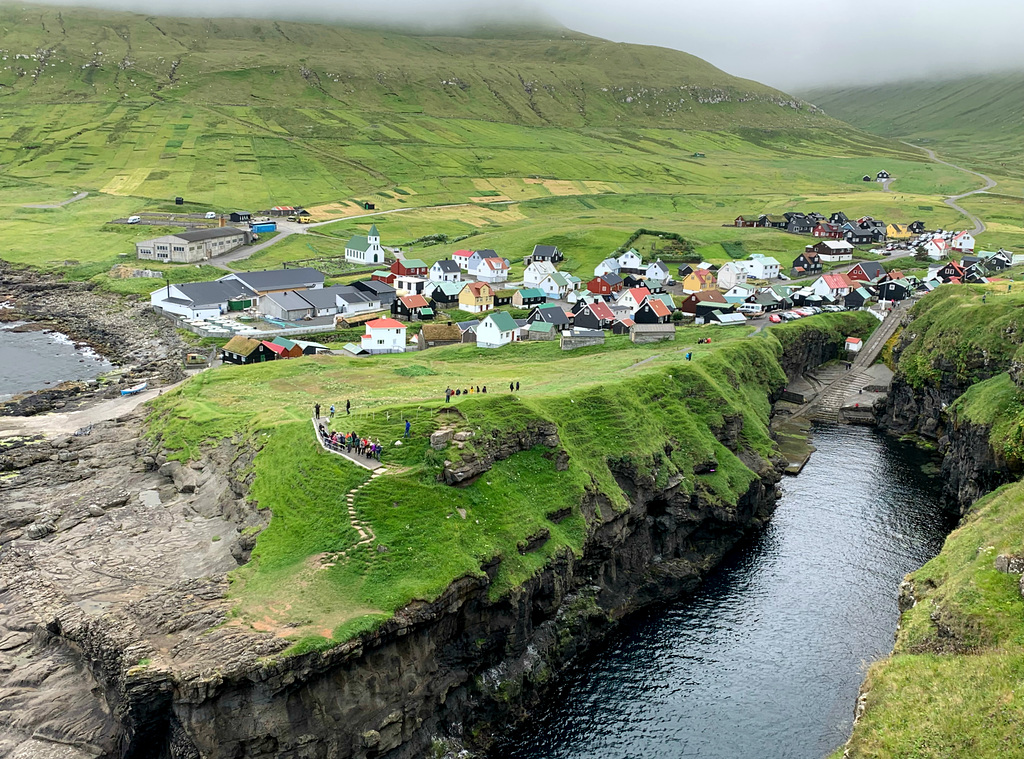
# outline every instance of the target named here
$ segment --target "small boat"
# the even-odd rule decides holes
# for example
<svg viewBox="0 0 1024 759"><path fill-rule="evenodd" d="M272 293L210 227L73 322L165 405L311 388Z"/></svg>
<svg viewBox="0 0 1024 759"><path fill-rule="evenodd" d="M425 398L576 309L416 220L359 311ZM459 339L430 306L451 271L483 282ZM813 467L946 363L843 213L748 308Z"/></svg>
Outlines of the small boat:
<svg viewBox="0 0 1024 759"><path fill-rule="evenodd" d="M122 389L120 392L122 396L134 395L146 390L148 383L144 382L140 384L127 389Z"/></svg>

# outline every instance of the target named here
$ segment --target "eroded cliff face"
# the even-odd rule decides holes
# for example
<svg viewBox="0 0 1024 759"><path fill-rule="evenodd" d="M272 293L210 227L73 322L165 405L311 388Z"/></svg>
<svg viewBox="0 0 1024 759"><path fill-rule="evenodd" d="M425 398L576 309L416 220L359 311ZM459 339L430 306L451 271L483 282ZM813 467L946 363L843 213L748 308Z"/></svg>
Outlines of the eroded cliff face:
<svg viewBox="0 0 1024 759"><path fill-rule="evenodd" d="M167 718L178 738L168 757L323 758L386 757L393 759L423 756L436 738L483 748L489 743L493 723L524 712L542 694L547 680L577 654L602 637L623 616L653 602L671 599L693 588L746 531L761 524L775 507L780 468L751 455L747 460L759 473L736 505L721 504L708 492L683 493L677 480L657 489L654 475L643 476L626 466L617 471L618 480L630 495L630 509L619 512L597 491L582 505L591 527L581 558L565 552L509 596L494 600L487 591L499 565L485 565L486 578L462 578L433 603L411 604L373 634L330 651L277 660L256 668L245 666L211 676L201 672L177 682Z"/></svg>
<svg viewBox="0 0 1024 759"><path fill-rule="evenodd" d="M945 496L964 514L981 495L1017 478L1002 457L991 447L989 427L955 415L950 409L953 403L975 383L995 376L1011 368L1006 362L993 361L984 351L978 350L967 355L960 367L942 356L934 357L935 380L926 384L912 384L898 366L899 357L910 341L917 337L911 324L905 330L892 355L897 367L884 410L879 419L879 426L889 432L898 435L915 435L935 443L943 457L942 466ZM966 381L965 376L976 377Z"/></svg>

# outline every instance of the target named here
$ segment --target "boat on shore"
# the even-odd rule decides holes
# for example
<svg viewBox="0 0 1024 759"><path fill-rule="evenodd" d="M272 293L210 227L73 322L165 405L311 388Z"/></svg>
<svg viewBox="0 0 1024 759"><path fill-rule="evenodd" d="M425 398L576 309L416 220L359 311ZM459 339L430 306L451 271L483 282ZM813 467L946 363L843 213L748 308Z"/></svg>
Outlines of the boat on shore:
<svg viewBox="0 0 1024 759"><path fill-rule="evenodd" d="M147 389L148 383L144 382L140 384L120 391L121 396L128 396L137 394Z"/></svg>

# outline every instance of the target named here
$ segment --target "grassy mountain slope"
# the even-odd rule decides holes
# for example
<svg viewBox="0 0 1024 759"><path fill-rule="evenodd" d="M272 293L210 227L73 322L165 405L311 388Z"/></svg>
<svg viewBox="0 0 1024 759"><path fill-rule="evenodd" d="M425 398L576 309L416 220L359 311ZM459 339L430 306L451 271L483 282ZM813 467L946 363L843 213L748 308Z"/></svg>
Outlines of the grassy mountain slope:
<svg viewBox="0 0 1024 759"><path fill-rule="evenodd" d="M68 273L79 278L107 270L153 230L105 223L144 210L174 210L173 197L185 196L188 211L305 204L321 219L358 214L366 200L385 210L469 203L430 217L407 234L396 215L384 243L399 244L439 230L456 237L479 232L513 259L550 237L583 246L577 261L597 260L638 227L684 232L699 224L706 244L717 250L724 223L741 213L813 208L908 221L924 213L937 226L955 226L958 215L941 207L936 195L969 190L974 180L955 170L925 162L918 150L850 128L785 93L729 75L692 56L666 49L612 43L565 30L503 29L446 37L265 20L160 18L96 10L0 4L0 229L7 261L50 267L81 263ZM884 166L898 176L901 199L859 178ZM269 255L261 266L317 254L305 237L289 241L289 255ZM91 197L61 208L26 208L26 204L62 201L82 189ZM802 247L780 233L771 238L767 251ZM728 237L755 242L751 229Z"/></svg>
<svg viewBox="0 0 1024 759"><path fill-rule="evenodd" d="M942 153L970 162L972 166L988 173L1024 179L1024 153L1021 149L1021 139L1024 135L1024 73L1004 73L941 81L922 81L837 89L820 89L805 93L806 97L831 115L871 132L888 137L905 139L938 148Z"/></svg>

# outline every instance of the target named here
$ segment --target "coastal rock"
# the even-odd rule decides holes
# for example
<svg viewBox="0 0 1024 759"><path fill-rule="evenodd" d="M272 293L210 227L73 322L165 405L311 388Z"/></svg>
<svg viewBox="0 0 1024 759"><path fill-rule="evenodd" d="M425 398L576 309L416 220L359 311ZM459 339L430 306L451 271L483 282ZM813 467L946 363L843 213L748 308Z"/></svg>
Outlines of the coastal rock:
<svg viewBox="0 0 1024 759"><path fill-rule="evenodd" d="M1024 574L1024 557L1012 555L1001 554L996 557L994 563L994 567L997 571L1010 574Z"/></svg>
<svg viewBox="0 0 1024 759"><path fill-rule="evenodd" d="M441 429L430 434L430 446L435 450L443 450L454 435L452 429Z"/></svg>

